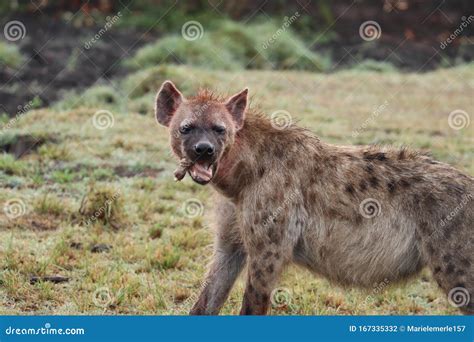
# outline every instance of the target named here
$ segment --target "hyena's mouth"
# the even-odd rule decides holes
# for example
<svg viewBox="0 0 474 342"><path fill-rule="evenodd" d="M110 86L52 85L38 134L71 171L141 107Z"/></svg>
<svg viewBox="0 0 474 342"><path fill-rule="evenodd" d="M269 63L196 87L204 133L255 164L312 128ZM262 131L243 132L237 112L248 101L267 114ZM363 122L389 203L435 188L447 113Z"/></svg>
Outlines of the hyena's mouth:
<svg viewBox="0 0 474 342"><path fill-rule="evenodd" d="M204 162L198 161L191 166L189 170L189 173L192 179L199 184L204 185L210 182L212 179L216 169L216 163L208 162Z"/></svg>

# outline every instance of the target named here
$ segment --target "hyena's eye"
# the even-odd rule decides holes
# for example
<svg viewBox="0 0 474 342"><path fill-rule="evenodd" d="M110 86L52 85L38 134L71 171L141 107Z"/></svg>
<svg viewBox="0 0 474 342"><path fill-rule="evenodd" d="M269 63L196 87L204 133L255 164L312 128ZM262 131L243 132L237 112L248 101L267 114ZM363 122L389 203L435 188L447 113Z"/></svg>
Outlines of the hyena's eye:
<svg viewBox="0 0 474 342"><path fill-rule="evenodd" d="M213 129L216 133L220 134L224 134L226 132L226 128L223 126L217 126L219 125L215 126L214 125Z"/></svg>
<svg viewBox="0 0 474 342"><path fill-rule="evenodd" d="M191 132L192 131L192 127L189 125L184 125L179 128L179 132L182 134L187 134Z"/></svg>

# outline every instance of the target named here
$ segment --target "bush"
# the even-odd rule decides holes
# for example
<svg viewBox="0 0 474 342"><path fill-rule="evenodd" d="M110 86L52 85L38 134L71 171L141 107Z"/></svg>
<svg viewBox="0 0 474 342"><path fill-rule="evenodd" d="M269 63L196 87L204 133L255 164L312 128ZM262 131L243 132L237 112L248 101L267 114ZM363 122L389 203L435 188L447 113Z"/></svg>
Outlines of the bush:
<svg viewBox="0 0 474 342"><path fill-rule="evenodd" d="M15 68L19 66L23 61L23 57L20 53L17 46L12 44L5 43L0 41L0 65L2 64L8 67Z"/></svg>
<svg viewBox="0 0 474 342"><path fill-rule="evenodd" d="M94 86L88 89L81 95L76 94L72 92L65 96L64 99L55 105L58 109L65 110L74 109L82 107L93 108L101 108L105 106L113 108L118 108L123 104L124 98L123 100L118 92L112 86L98 85L99 86Z"/></svg>
<svg viewBox="0 0 474 342"><path fill-rule="evenodd" d="M388 62L382 62L374 60L368 59L368 60L361 61L363 62L357 64L352 67L353 70L366 71L387 72L393 72L397 70L394 65Z"/></svg>
<svg viewBox="0 0 474 342"><path fill-rule="evenodd" d="M27 168L26 164L22 161L16 159L10 154L2 153L4 154L0 154L0 171L3 172L8 175L16 175L21 176L25 174Z"/></svg>
<svg viewBox="0 0 474 342"><path fill-rule="evenodd" d="M96 223L101 223L104 225L109 225L115 229L122 228L125 223L127 222L124 210L124 201L120 191L109 187L96 187L93 183L90 187L89 191L83 199L79 211L82 217L82 222L84 225L88 225Z"/></svg>
<svg viewBox="0 0 474 342"><path fill-rule="evenodd" d="M305 44L291 30L274 21L246 26L232 21L225 20L220 22L218 29L208 31L204 30L202 37L193 41L188 41L180 35L170 35L137 51L136 55L125 63L133 68L141 68L170 63L179 64L187 64L212 69L236 70L248 68L253 69L299 69L315 71L324 71L327 67L328 61L306 48Z"/></svg>
<svg viewBox="0 0 474 342"><path fill-rule="evenodd" d="M190 70L188 67L179 67L167 64L140 70L130 75L123 81L122 86L124 90L129 96L131 98L138 98L149 93L153 98L164 80L169 79L179 85L181 91L185 93L192 93L197 90L198 84L204 87L213 85L216 81L214 75L203 70L195 69ZM189 76L192 71L193 79L200 81L198 82L189 82ZM154 99L150 98L151 102L147 103L153 103Z"/></svg>

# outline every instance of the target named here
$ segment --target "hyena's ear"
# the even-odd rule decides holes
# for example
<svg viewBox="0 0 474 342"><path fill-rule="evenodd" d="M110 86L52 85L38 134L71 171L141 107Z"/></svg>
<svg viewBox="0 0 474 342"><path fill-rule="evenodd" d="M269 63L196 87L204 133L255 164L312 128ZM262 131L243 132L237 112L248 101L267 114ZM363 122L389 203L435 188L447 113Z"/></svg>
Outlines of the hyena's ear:
<svg viewBox="0 0 474 342"><path fill-rule="evenodd" d="M167 80L162 85L156 96L155 111L155 115L158 122L163 125L168 126L170 121L172 117L175 113L179 106L185 99L181 93L172 82Z"/></svg>
<svg viewBox="0 0 474 342"><path fill-rule="evenodd" d="M229 98L225 104L226 107L232 116L237 130L241 129L244 123L246 108L247 110L248 98L248 88L247 88Z"/></svg>

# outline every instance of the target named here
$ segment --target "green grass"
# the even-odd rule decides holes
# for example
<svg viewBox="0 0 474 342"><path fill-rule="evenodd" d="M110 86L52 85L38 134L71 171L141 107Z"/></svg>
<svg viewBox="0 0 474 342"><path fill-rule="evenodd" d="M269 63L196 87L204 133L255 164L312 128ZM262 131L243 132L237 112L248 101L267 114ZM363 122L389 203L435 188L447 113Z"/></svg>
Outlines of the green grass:
<svg viewBox="0 0 474 342"><path fill-rule="evenodd" d="M308 49L301 39L292 32L291 27L283 27L283 22L273 20L258 24L244 25L240 23L225 20L220 22L217 29L210 29L204 25L200 28L196 28L196 37L201 36L194 41L194 35L190 35L191 40L186 40L182 34L168 35L154 43L141 48L126 64L134 68L142 68L169 63L184 64L208 68L212 70L217 69L233 70L250 69L298 69L314 71L321 71L328 68L329 61Z"/></svg>
<svg viewBox="0 0 474 342"><path fill-rule="evenodd" d="M172 174L177 162L170 156L166 129L157 125L152 114L154 94L163 80L170 78L188 95L204 83L218 90L233 93L249 85L254 104L258 103L267 114L284 109L301 125L309 128L326 141L339 144L372 143L390 143L431 150L436 158L450 163L470 174L474 174L472 116L469 128L454 130L448 126L448 114L456 109L472 110L472 85L467 81L474 78L474 67L470 65L420 75L353 70L328 75L293 71L241 71L237 73L199 69L182 66L161 66L139 71L118 85L123 92L132 95L120 106L101 99L75 106L31 111L12 128L12 135L27 131L31 134L57 137L42 148L16 161L7 155L0 158L0 209L11 199L22 199L26 215L13 219L0 212L0 314L187 314L197 295L212 253L212 190L193 183L187 176L182 182L174 183ZM434 282L428 270L404 284L383 288L381 292L339 288L296 267L289 267L279 285L291 292L291 303L280 308L274 307L271 314L457 314ZM243 276L236 284L222 312L226 314L238 314L244 287ZM93 113L108 107L114 117L114 126L99 131L92 124ZM70 281L62 284L40 283L30 285L30 275L56 275L70 276ZM192 198L203 203L202 215L190 216L182 209L185 201ZM104 207L103 214L94 224L84 224L83 219ZM108 252L92 253L91 246L99 243L113 246ZM117 191L120 195L117 200L105 204ZM115 229L110 222L121 222ZM145 105L145 115L139 111ZM365 129L358 129L366 122Z"/></svg>
<svg viewBox="0 0 474 342"><path fill-rule="evenodd" d="M26 171L27 167L25 163L23 161L15 159L15 157L10 154L9 154L4 153L0 155L0 172L2 172L7 175L16 175L20 176L24 174Z"/></svg>
<svg viewBox="0 0 474 342"><path fill-rule="evenodd" d="M16 67L20 66L24 59L16 45L0 41L0 66L5 66L13 68L18 68Z"/></svg>

